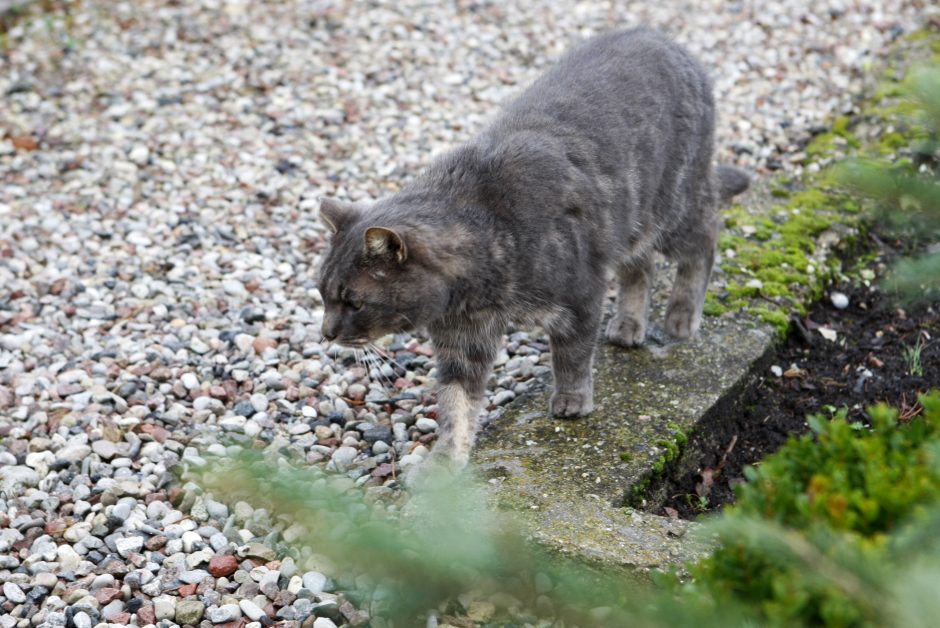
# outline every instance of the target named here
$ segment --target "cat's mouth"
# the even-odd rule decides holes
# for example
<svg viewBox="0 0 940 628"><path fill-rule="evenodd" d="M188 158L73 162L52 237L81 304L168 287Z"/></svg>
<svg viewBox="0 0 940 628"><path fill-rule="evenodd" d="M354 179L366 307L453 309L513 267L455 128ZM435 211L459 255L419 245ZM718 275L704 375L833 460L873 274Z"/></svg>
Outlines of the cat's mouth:
<svg viewBox="0 0 940 628"><path fill-rule="evenodd" d="M331 344L341 346L347 348L352 348L359 349L367 347L371 341L366 338L339 338L332 341Z"/></svg>

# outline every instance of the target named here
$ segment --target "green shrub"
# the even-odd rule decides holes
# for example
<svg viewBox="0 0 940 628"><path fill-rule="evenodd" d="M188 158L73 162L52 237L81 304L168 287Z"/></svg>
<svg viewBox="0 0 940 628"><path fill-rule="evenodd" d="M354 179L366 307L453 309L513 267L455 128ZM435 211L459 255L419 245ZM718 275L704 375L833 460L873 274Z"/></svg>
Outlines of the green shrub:
<svg viewBox="0 0 940 628"><path fill-rule="evenodd" d="M738 488L738 504L728 510L715 528L721 544L709 558L690 568L695 581L683 588L686 595L710 597L715 603L734 602L749 608L760 624L848 626L887 625L894 608L890 586L909 557L904 541L923 526L929 509L940 497L940 392L922 397L923 415L907 423L898 423L896 411L883 405L870 409L873 427L848 424L842 412L831 421L819 416L810 419L813 434L790 440L783 448L748 473L749 481Z"/></svg>

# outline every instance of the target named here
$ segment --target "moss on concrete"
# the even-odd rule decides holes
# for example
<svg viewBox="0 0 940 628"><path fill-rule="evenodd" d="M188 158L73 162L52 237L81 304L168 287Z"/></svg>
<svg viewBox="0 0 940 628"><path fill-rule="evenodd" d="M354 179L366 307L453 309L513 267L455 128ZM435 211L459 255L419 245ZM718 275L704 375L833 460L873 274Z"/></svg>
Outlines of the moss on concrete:
<svg viewBox="0 0 940 628"><path fill-rule="evenodd" d="M824 287L841 268L838 257L832 254L833 248L845 246L864 229L862 203L841 187L836 174L830 166L848 156L881 156L892 155L924 138L919 125L909 123L913 105L904 98L903 74L893 65L885 73L873 96L862 103L858 115L836 117L829 131L816 135L805 147L804 174L793 182L782 178L772 182L764 193L772 202L754 202L754 196L745 197L748 207L737 205L725 210L725 228L720 237L721 268L725 282L723 287L708 293L704 313L709 316L719 316L732 312L746 312L774 328L781 337L787 332L791 313L804 313L807 304L820 297ZM940 36L923 30L910 39L928 41L936 57L940 58ZM865 129L878 129L877 133L864 133Z"/></svg>

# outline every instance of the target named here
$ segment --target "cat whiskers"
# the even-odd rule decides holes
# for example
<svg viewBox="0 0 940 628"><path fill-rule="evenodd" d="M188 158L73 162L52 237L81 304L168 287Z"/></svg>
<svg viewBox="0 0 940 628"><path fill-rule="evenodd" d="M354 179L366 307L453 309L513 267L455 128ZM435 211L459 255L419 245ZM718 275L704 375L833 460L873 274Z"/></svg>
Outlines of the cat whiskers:
<svg viewBox="0 0 940 628"><path fill-rule="evenodd" d="M391 368L396 377L403 377L407 373L407 369L396 361L394 358L383 349L373 343L370 343L370 347L376 356Z"/></svg>
<svg viewBox="0 0 940 628"><path fill-rule="evenodd" d="M380 384L388 391L394 391L394 381L383 372L383 367L387 364L391 367L394 373L394 367L399 365L395 364L379 347L372 343L369 343L366 348L366 353L371 361L373 368L372 370L376 372Z"/></svg>

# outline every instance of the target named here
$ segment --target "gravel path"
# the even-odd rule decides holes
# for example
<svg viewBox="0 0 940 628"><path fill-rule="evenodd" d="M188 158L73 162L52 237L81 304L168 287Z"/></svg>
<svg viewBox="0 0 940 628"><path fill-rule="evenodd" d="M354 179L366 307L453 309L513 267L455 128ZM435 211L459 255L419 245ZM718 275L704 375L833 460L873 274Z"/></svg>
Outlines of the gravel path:
<svg viewBox="0 0 940 628"><path fill-rule="evenodd" d="M345 601L308 551L287 555L280 542L298 532L247 503L227 504L174 485L171 470L204 464L201 450L225 454L220 434L234 442L229 451L258 440L341 474L378 496L394 495L393 473L423 457L437 427L430 387L435 375L426 339L395 336L379 343L398 365L328 351L318 340L322 307L314 278L325 232L316 219L316 196L368 197L394 190L438 152L478 131L495 109L576 39L606 28L646 22L674 34L704 60L715 78L720 110L719 158L758 171L800 169L800 148L813 128L851 107L862 74L891 40L917 26L925 11L916 0L745 3L720 0L636 3L558 2L288 2L135 0L131 2L74 2L69 13L22 20L6 35L0 57L0 488L0 627L151 623L316 626L364 623L368 615ZM491 417L547 369L547 342L537 331L510 334L490 387Z"/></svg>

